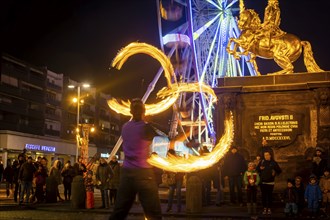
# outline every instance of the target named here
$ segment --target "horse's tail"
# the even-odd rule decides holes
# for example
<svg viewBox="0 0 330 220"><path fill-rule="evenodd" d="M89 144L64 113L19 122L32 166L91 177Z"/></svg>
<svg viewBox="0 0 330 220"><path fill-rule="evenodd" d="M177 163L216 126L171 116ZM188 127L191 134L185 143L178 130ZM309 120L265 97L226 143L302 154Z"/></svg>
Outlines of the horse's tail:
<svg viewBox="0 0 330 220"><path fill-rule="evenodd" d="M312 48L310 43L307 41L301 41L301 44L304 48L304 63L306 67L308 72L322 72L325 71L321 69L317 64L313 56Z"/></svg>

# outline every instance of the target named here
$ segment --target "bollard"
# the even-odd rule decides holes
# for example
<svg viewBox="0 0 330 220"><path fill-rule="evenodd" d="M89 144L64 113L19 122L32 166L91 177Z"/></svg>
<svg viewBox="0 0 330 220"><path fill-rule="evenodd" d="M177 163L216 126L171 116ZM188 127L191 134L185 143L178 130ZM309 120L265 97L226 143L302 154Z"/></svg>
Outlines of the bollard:
<svg viewBox="0 0 330 220"><path fill-rule="evenodd" d="M73 178L72 185L71 202L72 208L77 209L84 209L85 207L85 203L86 193L85 189L84 180L82 176L78 175Z"/></svg>
<svg viewBox="0 0 330 220"><path fill-rule="evenodd" d="M200 178L197 176L191 176L188 180L186 184L186 212L189 213L198 213L202 211L202 184Z"/></svg>
<svg viewBox="0 0 330 220"><path fill-rule="evenodd" d="M94 192L86 192L86 208L89 209L94 209Z"/></svg>

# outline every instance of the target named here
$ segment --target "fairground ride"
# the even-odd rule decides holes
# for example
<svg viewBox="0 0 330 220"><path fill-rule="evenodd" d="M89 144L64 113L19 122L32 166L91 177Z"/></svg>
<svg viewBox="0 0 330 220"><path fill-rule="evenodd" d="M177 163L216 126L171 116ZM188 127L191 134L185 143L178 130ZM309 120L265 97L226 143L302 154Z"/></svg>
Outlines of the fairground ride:
<svg viewBox="0 0 330 220"><path fill-rule="evenodd" d="M185 1L181 0L157 0L158 20L160 42L162 51L170 58L174 68L175 75L171 80L175 83L203 83L213 88L217 86L217 78L222 77L249 76L256 76L257 74L252 65L248 61L249 57L242 56L241 60L237 60L228 54L226 50L227 45L230 38L237 38L240 34L234 13L239 11L238 6L238 0L189 0ZM186 92L180 93L179 97L173 107L173 112L169 137L172 143L176 140L188 143L194 143L190 146L207 146L211 151L216 143L216 135L214 127L213 113L215 105L211 102L212 96L205 97L204 93L201 86L199 92ZM147 100L163 72L163 68L160 68L156 74L148 89L142 98L143 102ZM154 139L153 145L166 152L165 146L169 147L168 142L160 138L159 140ZM109 159L116 154L122 142L121 136L110 154Z"/></svg>
<svg viewBox="0 0 330 220"><path fill-rule="evenodd" d="M237 38L240 34L235 15L239 10L237 0L157 0L158 18L159 34L162 51L170 58L175 70L175 76L172 81L188 83L193 82L205 83L213 88L217 87L217 79L221 77L252 76L258 75L252 65L248 61L250 56L242 56L241 60L237 60L225 51L230 38ZM215 134L213 114L214 108L214 103L208 101L201 91L193 93L181 93L179 98L173 107L173 112L169 136L171 140L179 136L183 136L185 140L190 141L192 140L200 146L206 146L211 150L215 143L216 134Z"/></svg>

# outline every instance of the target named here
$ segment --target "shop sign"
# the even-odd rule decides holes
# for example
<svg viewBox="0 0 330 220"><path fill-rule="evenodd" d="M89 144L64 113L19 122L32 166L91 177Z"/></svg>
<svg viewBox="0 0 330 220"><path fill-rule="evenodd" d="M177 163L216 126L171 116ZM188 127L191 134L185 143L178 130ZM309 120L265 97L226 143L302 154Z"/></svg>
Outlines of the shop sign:
<svg viewBox="0 0 330 220"><path fill-rule="evenodd" d="M38 145L30 144L26 144L25 148L28 150L42 151L49 152L54 152L56 151L56 147L50 146Z"/></svg>

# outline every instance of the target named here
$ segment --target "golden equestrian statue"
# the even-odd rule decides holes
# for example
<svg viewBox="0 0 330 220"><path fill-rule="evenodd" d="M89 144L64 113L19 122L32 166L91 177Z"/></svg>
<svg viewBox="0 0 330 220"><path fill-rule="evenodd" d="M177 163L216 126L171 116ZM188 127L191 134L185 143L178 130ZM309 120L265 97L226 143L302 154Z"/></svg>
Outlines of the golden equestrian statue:
<svg viewBox="0 0 330 220"><path fill-rule="evenodd" d="M270 74L288 74L293 73L294 67L292 63L298 59L302 52L303 47L304 49L304 62L308 72L321 72L323 71L316 63L314 59L310 43L307 41L302 41L295 35L284 32L279 28L280 22L280 12L278 0L268 0L268 4L265 10L264 22L262 24L258 15L253 9L245 9L243 0L240 0L240 17L238 21L238 26L242 32L239 38L230 38L227 48L228 53L232 54L237 59L239 59L241 55L250 55L250 61L253 65L258 75L261 75L257 67L256 60L256 56L266 59L272 59L283 69L281 70ZM238 46L243 51L238 51Z"/></svg>

